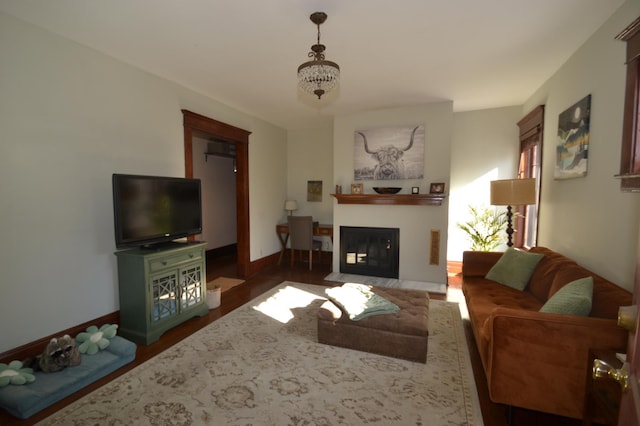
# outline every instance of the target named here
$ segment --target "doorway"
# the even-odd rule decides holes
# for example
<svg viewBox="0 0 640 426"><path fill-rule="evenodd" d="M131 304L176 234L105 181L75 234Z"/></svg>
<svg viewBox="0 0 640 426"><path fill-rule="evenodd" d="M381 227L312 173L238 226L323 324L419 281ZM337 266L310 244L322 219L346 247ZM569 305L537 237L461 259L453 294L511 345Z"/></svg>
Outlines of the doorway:
<svg viewBox="0 0 640 426"><path fill-rule="evenodd" d="M236 200L237 222L237 273L239 277L245 278L251 274L250 265L249 213L248 162L248 138L251 133L247 131L186 110L182 110L183 116L185 165L185 177L193 178L193 138L214 139L231 144L235 147L236 163Z"/></svg>

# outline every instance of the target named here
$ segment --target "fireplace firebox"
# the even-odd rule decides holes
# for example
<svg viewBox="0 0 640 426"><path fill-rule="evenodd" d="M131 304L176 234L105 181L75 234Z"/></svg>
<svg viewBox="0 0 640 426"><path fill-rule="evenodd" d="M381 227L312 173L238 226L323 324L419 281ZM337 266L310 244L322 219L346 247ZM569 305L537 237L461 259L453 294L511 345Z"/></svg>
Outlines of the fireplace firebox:
<svg viewBox="0 0 640 426"><path fill-rule="evenodd" d="M357 227L340 226L340 272L362 275L390 278L399 278L399 228Z"/></svg>

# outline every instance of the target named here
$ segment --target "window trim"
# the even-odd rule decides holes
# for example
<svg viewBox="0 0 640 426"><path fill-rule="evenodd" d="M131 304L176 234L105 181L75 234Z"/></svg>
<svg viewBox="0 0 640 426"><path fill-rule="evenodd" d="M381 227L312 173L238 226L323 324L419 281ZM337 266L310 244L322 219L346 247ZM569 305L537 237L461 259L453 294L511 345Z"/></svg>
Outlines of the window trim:
<svg viewBox="0 0 640 426"><path fill-rule="evenodd" d="M640 16L614 38L626 42L626 55L625 59L626 69L625 104L624 103L623 131L621 149L620 174L615 176L621 179L621 191L640 191L640 138L638 134L639 126L640 76Z"/></svg>
<svg viewBox="0 0 640 426"><path fill-rule="evenodd" d="M514 232L514 247L527 247L527 229L532 230L534 234L529 245L534 246L537 244L539 211L541 187L541 176L543 153L544 105L538 105L517 123L520 130L519 136L520 144L520 155L518 167L518 178L536 178L536 184L537 198L535 206L517 206L515 210L519 214L514 221L515 234Z"/></svg>

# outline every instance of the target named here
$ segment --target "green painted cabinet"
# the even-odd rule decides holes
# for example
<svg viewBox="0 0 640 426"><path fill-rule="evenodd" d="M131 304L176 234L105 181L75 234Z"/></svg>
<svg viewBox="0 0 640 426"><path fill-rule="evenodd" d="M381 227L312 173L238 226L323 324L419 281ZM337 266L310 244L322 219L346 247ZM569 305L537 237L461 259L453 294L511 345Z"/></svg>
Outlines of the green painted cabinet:
<svg viewBox="0 0 640 426"><path fill-rule="evenodd" d="M120 324L118 333L124 337L139 343L147 345L155 341L167 330L195 316L204 316L209 310L206 301L206 271L205 242L189 243L174 243L168 247L156 249L138 248L116 252L118 267L120 313Z"/></svg>

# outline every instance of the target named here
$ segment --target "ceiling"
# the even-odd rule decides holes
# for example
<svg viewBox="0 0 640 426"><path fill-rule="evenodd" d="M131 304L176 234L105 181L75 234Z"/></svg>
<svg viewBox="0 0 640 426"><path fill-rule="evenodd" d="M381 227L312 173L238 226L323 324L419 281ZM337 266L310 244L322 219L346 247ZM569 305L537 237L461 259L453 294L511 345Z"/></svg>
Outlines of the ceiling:
<svg viewBox="0 0 640 426"><path fill-rule="evenodd" d="M227 105L288 129L313 127L334 116L362 111L452 100L455 111L461 111L520 105L556 71L622 4L624 0L362 0L39 0L0 0L0 11L12 15L215 99ZM328 19L321 27L321 43L326 45L326 58L339 64L342 72L339 92L323 96L322 100L297 90L297 66L308 60L307 54L317 38L316 28L308 16L315 11L327 12Z"/></svg>

